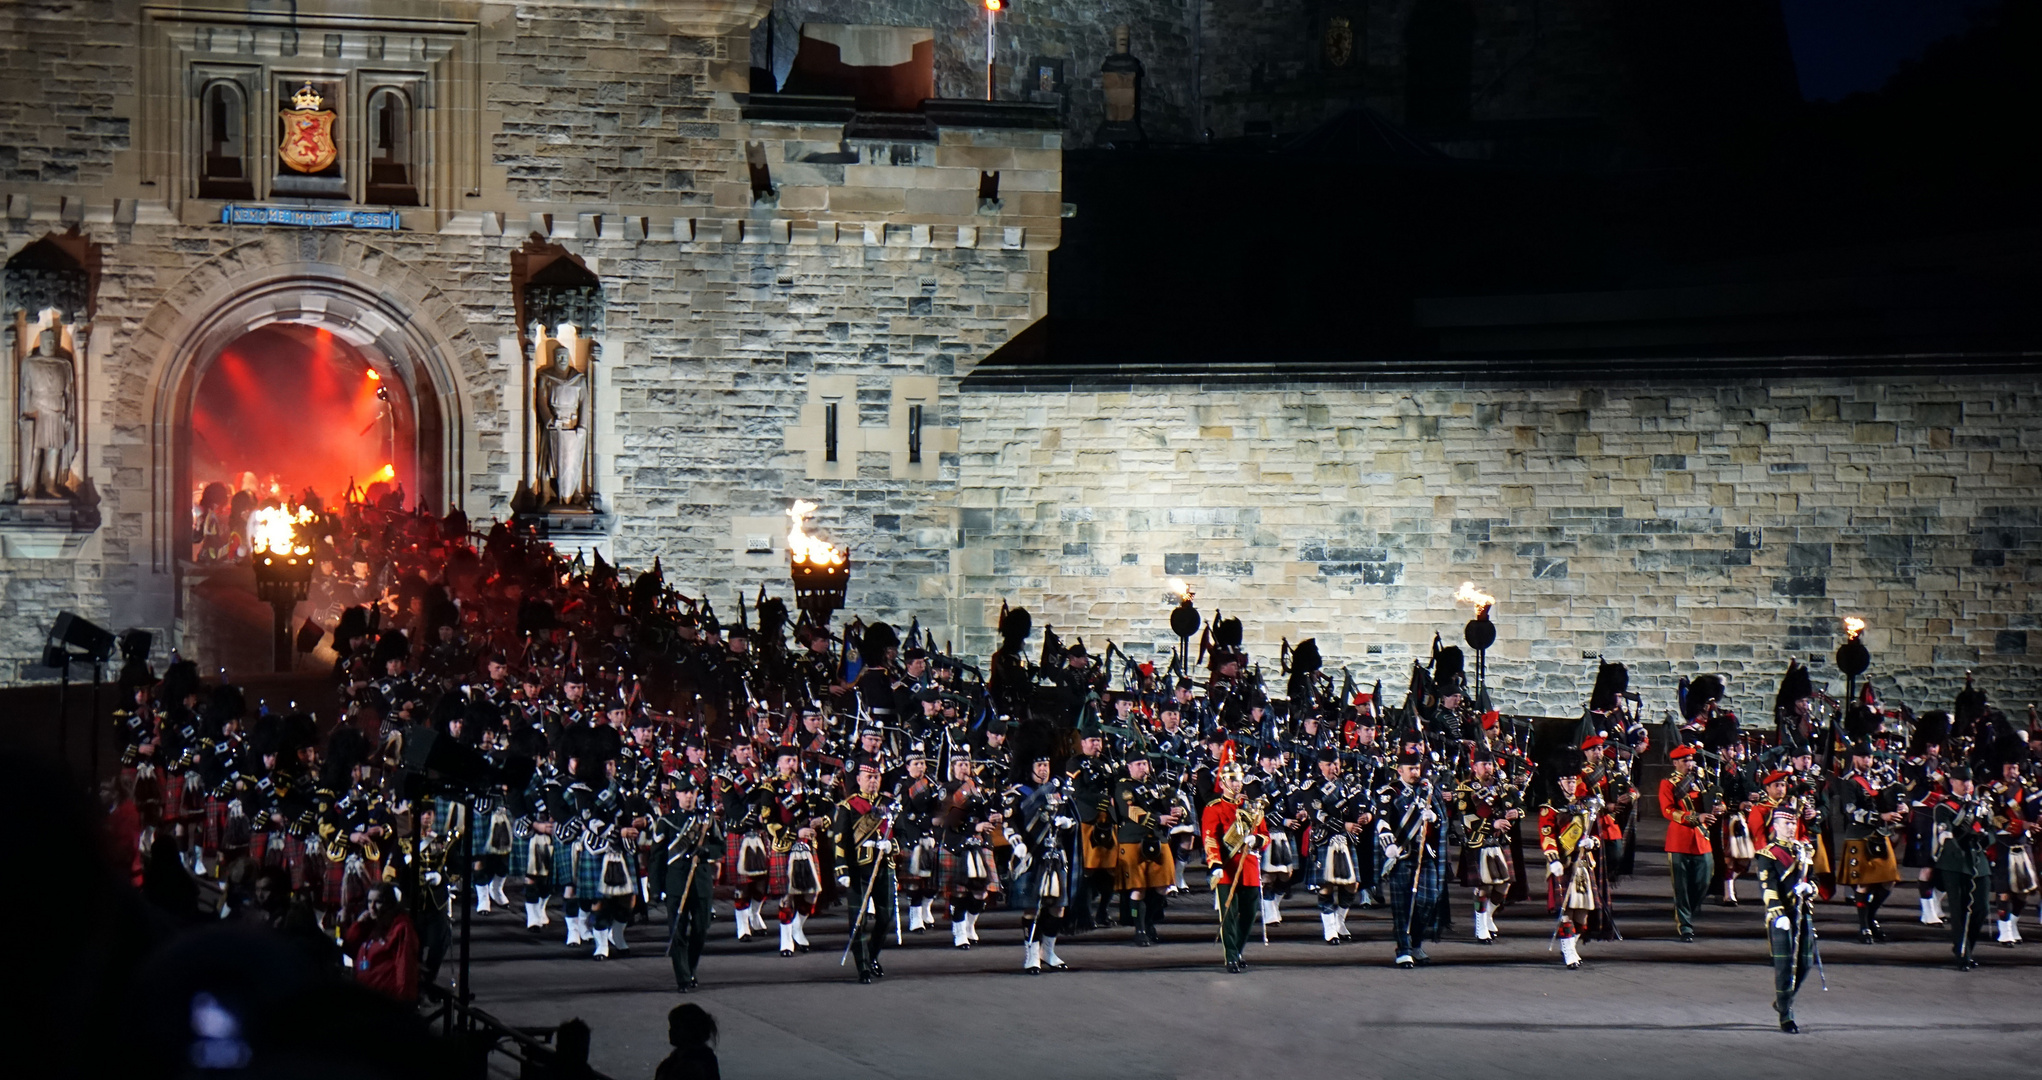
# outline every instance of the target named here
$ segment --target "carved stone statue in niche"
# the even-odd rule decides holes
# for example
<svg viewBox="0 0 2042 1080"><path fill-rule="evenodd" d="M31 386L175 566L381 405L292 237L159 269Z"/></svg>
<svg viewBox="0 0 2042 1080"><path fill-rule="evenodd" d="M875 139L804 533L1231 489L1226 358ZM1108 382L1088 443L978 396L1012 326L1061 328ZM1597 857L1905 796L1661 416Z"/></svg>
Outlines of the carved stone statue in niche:
<svg viewBox="0 0 2042 1080"><path fill-rule="evenodd" d="M1131 54L1131 34L1129 26L1124 24L1114 27L1114 52L1104 60L1100 69L1104 103L1104 119L1094 138L1102 146L1130 146L1145 143L1140 114L1140 86L1144 73L1143 63Z"/></svg>
<svg viewBox="0 0 2042 1080"><path fill-rule="evenodd" d="M590 422L590 384L586 374L573 368L571 352L566 344L556 341L545 344L537 331L533 336L535 351L551 345L551 364L540 369L536 377L534 399L539 429L539 496L547 506L583 506L588 500L584 484Z"/></svg>
<svg viewBox="0 0 2042 1080"><path fill-rule="evenodd" d="M60 499L72 494L66 483L70 475L77 427L77 406L75 368L71 354L62 348L56 327L42 330L34 350L21 360L19 416L21 446L19 490L23 498Z"/></svg>

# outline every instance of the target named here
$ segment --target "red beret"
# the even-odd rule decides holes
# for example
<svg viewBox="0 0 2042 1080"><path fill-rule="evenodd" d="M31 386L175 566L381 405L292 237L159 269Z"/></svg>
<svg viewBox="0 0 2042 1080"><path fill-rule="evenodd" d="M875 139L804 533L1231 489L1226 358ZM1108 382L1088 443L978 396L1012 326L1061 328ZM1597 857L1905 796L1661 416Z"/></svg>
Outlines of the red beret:
<svg viewBox="0 0 2042 1080"><path fill-rule="evenodd" d="M1674 748L1669 752L1669 759L1676 760L1693 756L1696 751L1692 745L1682 745Z"/></svg>
<svg viewBox="0 0 2042 1080"><path fill-rule="evenodd" d="M1584 751L1604 746L1606 742L1604 737L1600 735L1591 735L1580 744L1580 749Z"/></svg>
<svg viewBox="0 0 2042 1080"><path fill-rule="evenodd" d="M1762 787L1790 780L1793 775L1787 770L1774 770L1765 775L1761 783Z"/></svg>

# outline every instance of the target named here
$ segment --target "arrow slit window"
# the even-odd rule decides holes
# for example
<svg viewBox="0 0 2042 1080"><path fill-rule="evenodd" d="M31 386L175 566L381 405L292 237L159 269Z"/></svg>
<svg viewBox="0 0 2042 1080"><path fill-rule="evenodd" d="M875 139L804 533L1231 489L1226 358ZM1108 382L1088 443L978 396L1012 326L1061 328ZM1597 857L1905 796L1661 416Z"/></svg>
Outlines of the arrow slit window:
<svg viewBox="0 0 2042 1080"><path fill-rule="evenodd" d="M201 122L202 144L199 190L200 198L249 199L254 197L252 178L247 157L247 115L246 98L240 86L232 81L221 80L207 84L201 96Z"/></svg>
<svg viewBox="0 0 2042 1080"><path fill-rule="evenodd" d="M412 113L410 99L401 89L382 87L372 92L368 99L369 151L366 203L408 206L419 205L413 160Z"/></svg>

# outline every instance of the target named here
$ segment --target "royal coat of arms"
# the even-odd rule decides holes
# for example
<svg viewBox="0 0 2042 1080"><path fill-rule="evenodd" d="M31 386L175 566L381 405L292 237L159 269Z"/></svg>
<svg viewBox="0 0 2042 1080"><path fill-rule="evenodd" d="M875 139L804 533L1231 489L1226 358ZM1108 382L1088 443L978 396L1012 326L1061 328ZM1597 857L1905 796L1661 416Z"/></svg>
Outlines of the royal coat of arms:
<svg viewBox="0 0 2042 1080"><path fill-rule="evenodd" d="M1342 16L1334 16L1328 20L1323 39L1323 55L1326 65L1332 68L1345 67L1353 56L1354 37L1350 18Z"/></svg>
<svg viewBox="0 0 2042 1080"><path fill-rule="evenodd" d="M294 107L280 111L284 129L279 146L279 157L288 168L301 173L312 174L324 171L335 162L338 151L333 137L334 111L322 109L323 97L308 83L291 98Z"/></svg>

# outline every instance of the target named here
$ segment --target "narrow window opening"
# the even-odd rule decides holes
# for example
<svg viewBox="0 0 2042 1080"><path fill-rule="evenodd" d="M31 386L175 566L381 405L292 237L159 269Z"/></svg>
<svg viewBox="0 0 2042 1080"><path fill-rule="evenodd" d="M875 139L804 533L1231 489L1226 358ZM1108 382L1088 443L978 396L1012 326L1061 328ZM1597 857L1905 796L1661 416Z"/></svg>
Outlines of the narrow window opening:
<svg viewBox="0 0 2042 1080"><path fill-rule="evenodd" d="M201 129L203 144L199 188L200 198L253 199L253 187L246 161L246 129L245 100L237 85L227 82L215 82L203 92Z"/></svg>
<svg viewBox="0 0 2042 1080"><path fill-rule="evenodd" d="M911 404L908 408L908 463L917 464L922 463L922 446L923 406L919 404Z"/></svg>
<svg viewBox="0 0 2042 1080"><path fill-rule="evenodd" d="M369 203L414 206L419 204L413 166L410 102L401 91L385 88L372 93L369 104L369 117L372 133L366 198Z"/></svg>
<svg viewBox="0 0 2042 1080"><path fill-rule="evenodd" d="M824 407L824 461L832 463L839 461L839 443L838 439L839 423L839 405L835 402L827 402Z"/></svg>

